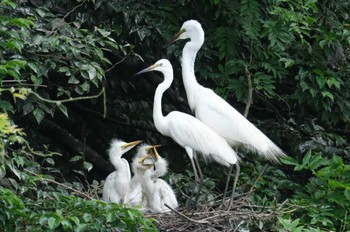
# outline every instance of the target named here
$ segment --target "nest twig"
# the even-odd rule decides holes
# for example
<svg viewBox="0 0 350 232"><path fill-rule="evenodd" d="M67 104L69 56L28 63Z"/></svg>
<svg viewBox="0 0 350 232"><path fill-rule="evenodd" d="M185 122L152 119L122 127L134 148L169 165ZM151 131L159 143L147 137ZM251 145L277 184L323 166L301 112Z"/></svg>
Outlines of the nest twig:
<svg viewBox="0 0 350 232"><path fill-rule="evenodd" d="M254 221L256 227L262 227L265 222L274 220L282 213L280 209L287 202L284 202L278 206L271 207L267 207L252 205L249 199L249 194L245 194L234 201L231 207L225 206L224 207L220 206L221 200L217 202L216 206L208 205L202 205L194 209L189 209L182 207L177 209L173 209L167 206L172 211L168 213L156 214L147 214L148 217L153 217L156 221L156 225L159 231L235 231L250 226L251 226Z"/></svg>

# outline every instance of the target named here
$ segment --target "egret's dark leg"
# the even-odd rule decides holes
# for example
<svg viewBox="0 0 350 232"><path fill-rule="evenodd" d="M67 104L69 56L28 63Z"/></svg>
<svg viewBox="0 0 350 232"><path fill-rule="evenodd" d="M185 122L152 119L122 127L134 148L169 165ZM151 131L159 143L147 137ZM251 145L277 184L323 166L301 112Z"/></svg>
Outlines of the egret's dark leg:
<svg viewBox="0 0 350 232"><path fill-rule="evenodd" d="M193 170L195 177L195 182L198 183L199 181L199 177L197 172L195 162L193 157L191 160L190 158L191 162L192 165L193 169Z"/></svg>
<svg viewBox="0 0 350 232"><path fill-rule="evenodd" d="M234 196L237 183L240 173L240 167L238 163L236 163L236 173L233 186L232 190L232 194L231 195L229 207L231 207L233 200Z"/></svg>
<svg viewBox="0 0 350 232"><path fill-rule="evenodd" d="M202 171L201 172L201 168L200 166L197 158L196 153L197 152L193 151L194 156L194 160L197 168L198 169L199 177L198 175L199 179L199 182L202 182L204 177Z"/></svg>
<svg viewBox="0 0 350 232"><path fill-rule="evenodd" d="M196 189L198 184L200 181L200 179L197 172L195 162L194 160L195 158L193 149L188 147L185 147L185 149L187 153L190 158L190 159L194 173L195 177L195 182L193 186L193 190L194 190ZM192 191L188 203L186 203L186 207L189 207L193 201L193 199L194 191Z"/></svg>
<svg viewBox="0 0 350 232"><path fill-rule="evenodd" d="M225 188L223 196L222 204L225 204L225 200L227 193L230 179L233 168L233 165L230 165L228 172L227 177Z"/></svg>
<svg viewBox="0 0 350 232"><path fill-rule="evenodd" d="M194 206L195 208L199 199L201 190L203 186L203 183L204 177L199 164L195 151L193 151L195 164L196 164L199 174L199 182L197 182L198 189L196 198L195 199Z"/></svg>
<svg viewBox="0 0 350 232"><path fill-rule="evenodd" d="M199 177L197 171L197 170L194 159L197 158L193 155L195 155L194 152L194 150L193 149L189 147L185 147L185 149L190 159L192 166L195 177L195 180L197 184L199 181Z"/></svg>

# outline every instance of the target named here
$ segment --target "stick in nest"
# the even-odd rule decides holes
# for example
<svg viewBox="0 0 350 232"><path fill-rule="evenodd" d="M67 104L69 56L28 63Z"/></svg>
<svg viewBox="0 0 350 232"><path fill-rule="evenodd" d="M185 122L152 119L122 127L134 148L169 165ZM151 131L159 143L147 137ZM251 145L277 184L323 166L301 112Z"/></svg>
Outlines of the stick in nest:
<svg viewBox="0 0 350 232"><path fill-rule="evenodd" d="M176 210L170 207L169 205L165 204L164 205L172 211L176 213L178 215L192 222L200 224L209 224L209 222L205 220L195 220L191 218L190 218Z"/></svg>

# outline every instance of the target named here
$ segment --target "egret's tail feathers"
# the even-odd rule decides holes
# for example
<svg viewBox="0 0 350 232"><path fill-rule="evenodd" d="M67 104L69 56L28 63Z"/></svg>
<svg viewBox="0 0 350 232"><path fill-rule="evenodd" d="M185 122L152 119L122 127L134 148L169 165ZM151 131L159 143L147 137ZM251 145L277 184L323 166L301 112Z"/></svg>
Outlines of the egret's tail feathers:
<svg viewBox="0 0 350 232"><path fill-rule="evenodd" d="M245 147L252 151L253 151L264 158L274 162L280 163L280 162L279 158L287 156L283 150L281 149L270 140L268 140L268 142L263 145L265 146L258 146L246 145Z"/></svg>

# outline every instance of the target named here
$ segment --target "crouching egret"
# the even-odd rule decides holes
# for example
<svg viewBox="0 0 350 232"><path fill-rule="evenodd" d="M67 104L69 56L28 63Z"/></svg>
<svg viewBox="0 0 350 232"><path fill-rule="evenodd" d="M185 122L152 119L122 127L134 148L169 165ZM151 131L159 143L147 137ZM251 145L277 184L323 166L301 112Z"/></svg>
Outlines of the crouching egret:
<svg viewBox="0 0 350 232"><path fill-rule="evenodd" d="M144 196L144 192L142 186L143 176L146 170L154 164L154 159L151 155L152 149L158 147L159 145L152 146L147 144L141 144L138 148L138 150L136 154L133 158L131 166L133 174L131 181L129 194L127 196L125 202L133 206L141 206L143 209L147 204L146 199Z"/></svg>
<svg viewBox="0 0 350 232"><path fill-rule="evenodd" d="M221 136L232 146L236 146L241 145L255 152L268 159L277 161L279 157L285 156L284 152L277 146L264 134L228 103L209 88L204 87L197 82L194 70L194 65L197 54L204 42L204 32L199 22L191 20L184 22L179 32L175 36L171 43L183 39L190 39L185 45L182 52L182 77L189 105L197 118L212 129Z"/></svg>
<svg viewBox="0 0 350 232"><path fill-rule="evenodd" d="M105 181L103 189L103 194L102 199L107 202L124 203L126 197L129 192L131 179L131 176L129 164L122 156L125 153L143 141L140 140L127 143L118 139L114 139L111 143L109 150L109 157L111 162L117 170L108 175Z"/></svg>
<svg viewBox="0 0 350 232"><path fill-rule="evenodd" d="M170 86L173 80L173 70L169 61L165 59L161 59L151 66L138 72L137 75L151 71L160 71L164 76L164 81L159 84L155 92L153 111L153 118L156 129L162 134L170 137L177 143L185 149L191 161L194 170L196 173L196 170L193 159L193 150L198 151L202 154L204 158L211 158L222 165L229 166L237 163L238 157L236 153L227 142L225 139L220 136L209 127L194 117L190 115L177 111L172 111L166 116L163 115L162 110L162 95Z"/></svg>
<svg viewBox="0 0 350 232"><path fill-rule="evenodd" d="M169 184L159 177L161 177L165 175L167 171L168 165L167 161L159 155L155 147L153 148L154 152L147 156L152 156L154 160L153 166L147 166L148 170L146 170L143 176L143 180L142 184L147 201L147 205L150 210L157 213L161 213L170 211L171 210L164 205L166 204L173 209L177 208L178 204L175 194L173 190Z"/></svg>

